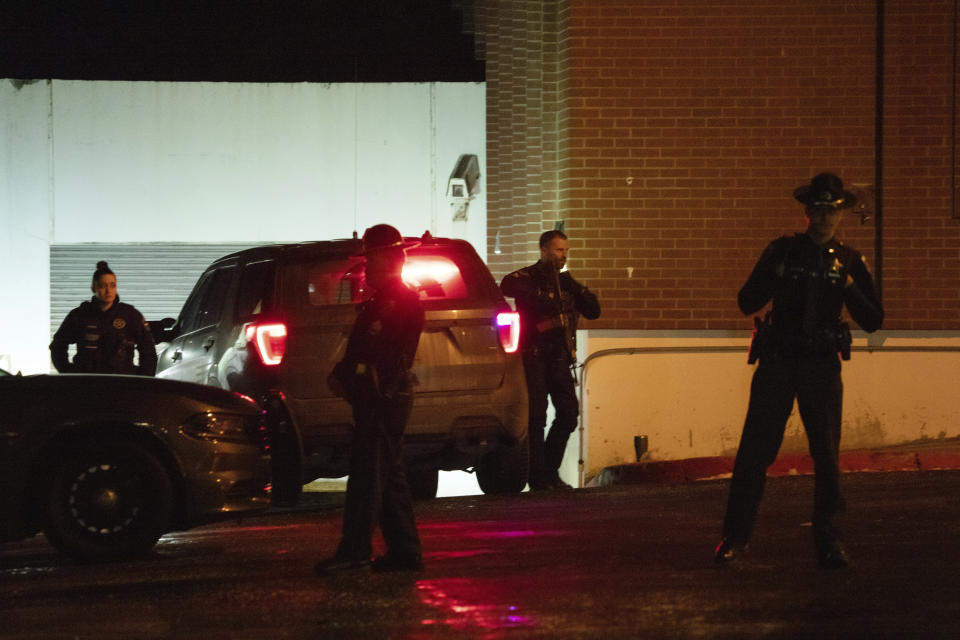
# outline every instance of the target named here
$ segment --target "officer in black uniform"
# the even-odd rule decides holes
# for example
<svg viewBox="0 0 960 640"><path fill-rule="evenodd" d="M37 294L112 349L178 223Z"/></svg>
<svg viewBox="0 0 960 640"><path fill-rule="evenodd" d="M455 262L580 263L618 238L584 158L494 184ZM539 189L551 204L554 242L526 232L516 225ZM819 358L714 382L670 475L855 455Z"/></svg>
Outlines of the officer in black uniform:
<svg viewBox="0 0 960 640"><path fill-rule="evenodd" d="M760 360L753 377L748 410L735 463L721 541L714 552L717 563L730 562L747 546L763 492L767 467L775 460L796 397L815 467L815 490L812 526L819 563L826 568L842 568L849 564L836 521L843 506L839 485L838 451L841 434L842 383L841 359L849 359L850 337L848 326L840 320L843 305L861 328L870 333L880 328L884 314L870 273L861 254L835 239L834 234L843 210L857 201L835 174L822 173L794 191L794 197L803 204L808 224L807 232L777 239L766 248L738 296L738 305L744 314L756 313L772 298L772 310L755 331L750 360Z"/></svg>
<svg viewBox="0 0 960 640"><path fill-rule="evenodd" d="M54 367L61 373L98 373L155 376L157 360L155 344L147 323L139 312L134 307L119 301L116 276L105 261L99 261L94 273L91 288L94 296L70 312L55 334L49 347ZM77 352L71 364L68 358L68 348L70 344L77 344ZM139 363L134 365L134 348L139 353Z"/></svg>
<svg viewBox="0 0 960 640"><path fill-rule="evenodd" d="M537 263L509 274L500 282L504 296L513 297L521 319L520 343L529 397L530 490L543 490L570 487L560 479L558 471L563 458L568 438L576 427L579 409L572 369L576 363L575 337L579 314L590 319L598 318L601 310L596 296L567 272L562 270L566 262L569 247L567 237L562 231L552 230L541 234L539 241L541 258ZM554 406L555 418L545 439L548 394Z"/></svg>
<svg viewBox="0 0 960 640"><path fill-rule="evenodd" d="M382 224L368 228L363 237L367 283L374 291L373 297L359 305L359 312L347 344L344 357L335 367L329 381L332 392L350 401L353 410L354 427L341 542L334 556L317 564L314 570L320 574L372 566L373 571L405 571L422 569L421 548L414 517L411 494L407 483L401 451L403 435L413 402L413 376L411 370L424 322L424 312L418 293L408 288L401 278L407 244L393 226ZM373 532L379 522L387 550L386 554L371 561Z"/></svg>

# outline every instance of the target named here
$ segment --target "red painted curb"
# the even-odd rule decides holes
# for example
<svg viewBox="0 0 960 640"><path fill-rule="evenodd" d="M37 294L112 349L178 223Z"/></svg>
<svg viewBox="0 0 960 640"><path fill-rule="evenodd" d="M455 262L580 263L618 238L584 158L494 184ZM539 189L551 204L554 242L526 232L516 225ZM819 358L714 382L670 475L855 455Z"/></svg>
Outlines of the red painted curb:
<svg viewBox="0 0 960 640"><path fill-rule="evenodd" d="M929 451L917 453L917 465L919 469L926 470L931 470L954 469L960 468L960 451Z"/></svg>
<svg viewBox="0 0 960 640"><path fill-rule="evenodd" d="M679 483L719 477L729 477L733 469L734 458L720 456L661 461L645 461L606 467L590 482L590 486L604 486L648 482ZM844 451L840 453L840 468L843 473L866 472L882 472L912 470L935 470L960 469L960 449L901 452L866 450ZM768 469L767 476L800 475L814 474L813 463L808 454L784 453Z"/></svg>

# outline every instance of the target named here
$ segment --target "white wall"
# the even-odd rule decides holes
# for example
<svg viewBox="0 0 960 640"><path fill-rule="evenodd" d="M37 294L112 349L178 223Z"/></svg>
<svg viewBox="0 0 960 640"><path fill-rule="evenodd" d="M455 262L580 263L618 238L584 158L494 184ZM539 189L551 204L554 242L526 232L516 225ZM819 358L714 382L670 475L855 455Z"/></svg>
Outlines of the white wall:
<svg viewBox="0 0 960 640"><path fill-rule="evenodd" d="M475 198L467 222L452 222L446 195L447 179L461 153L475 153L485 174L485 86L481 83L304 84L182 83L56 81L15 88L11 82L0 79L0 121L3 125L0 164L0 267L5 291L22 291L16 303L0 311L0 367L40 373L48 370L48 331L41 319L49 316L49 244L55 243L112 242L244 242L293 241L345 237L378 222L389 222L411 236L430 230L434 235L466 238L485 256L486 245L485 193Z"/></svg>
<svg viewBox="0 0 960 640"><path fill-rule="evenodd" d="M622 332L583 331L578 338L581 363L590 355L610 350L607 355L595 356L587 363L582 405L584 474L587 481L606 466L636 461L633 436L648 435L650 459L662 460L735 454L743 424L754 367L746 364L749 332ZM956 402L960 381L960 352L934 350L960 347L960 332L878 332L869 339L874 351L854 351L850 361L843 362L844 399L841 449L869 448L931 438L960 436L960 403ZM807 441L795 407L786 429L782 451L807 451ZM564 462L567 481L574 481L580 437L573 437ZM868 347L866 334L855 335L854 347ZM732 352L707 353L710 347L734 348Z"/></svg>
<svg viewBox="0 0 960 640"><path fill-rule="evenodd" d="M0 281L6 300L0 307L0 368L36 372L48 370L49 356L45 349L49 339L48 325L42 319L48 317L49 279L48 247L52 233L54 203L50 180L52 140L48 134L51 84L46 82L25 85L18 90L8 81L0 79Z"/></svg>

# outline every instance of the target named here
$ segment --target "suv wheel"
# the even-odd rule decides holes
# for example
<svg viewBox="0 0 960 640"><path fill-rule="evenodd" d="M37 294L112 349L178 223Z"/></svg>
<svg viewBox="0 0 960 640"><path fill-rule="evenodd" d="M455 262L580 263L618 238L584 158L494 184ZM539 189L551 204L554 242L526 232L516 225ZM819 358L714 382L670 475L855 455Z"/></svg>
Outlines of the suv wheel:
<svg viewBox="0 0 960 640"><path fill-rule="evenodd" d="M428 500L436 498L438 487L438 470L429 468L417 468L415 469L407 469L406 475L411 494L414 499L421 500Z"/></svg>
<svg viewBox="0 0 960 640"><path fill-rule="evenodd" d="M101 560L122 558L145 554L170 527L175 503L173 485L166 469L156 457L138 445L124 442L88 446L58 462L53 468L45 499L46 514L44 532L49 541L64 553L80 559Z"/></svg>
<svg viewBox="0 0 960 640"><path fill-rule="evenodd" d="M521 442L511 445L506 445L483 456L476 468L477 481L481 490L486 494L520 493L527 484L529 472L529 440L525 437Z"/></svg>

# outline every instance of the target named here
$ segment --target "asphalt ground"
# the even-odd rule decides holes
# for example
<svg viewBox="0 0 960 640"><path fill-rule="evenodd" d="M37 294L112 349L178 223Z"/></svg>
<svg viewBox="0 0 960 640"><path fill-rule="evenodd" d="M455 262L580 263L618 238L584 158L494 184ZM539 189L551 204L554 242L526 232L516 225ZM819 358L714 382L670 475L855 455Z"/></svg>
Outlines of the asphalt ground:
<svg viewBox="0 0 960 640"><path fill-rule="evenodd" d="M335 551L342 512L333 496L302 509L201 528L164 537L150 558L113 564L80 565L61 558L39 538L0 546L0 638L493 638L956 638L960 629L960 500L960 471L911 471L845 474L842 482L848 505L844 526L852 566L831 572L817 566L811 540L812 476L771 477L749 553L730 566L716 566L712 559L729 481L638 483L572 491L444 498L415 505L427 565L423 573L383 575L360 571L324 577L313 575L312 564Z"/></svg>

